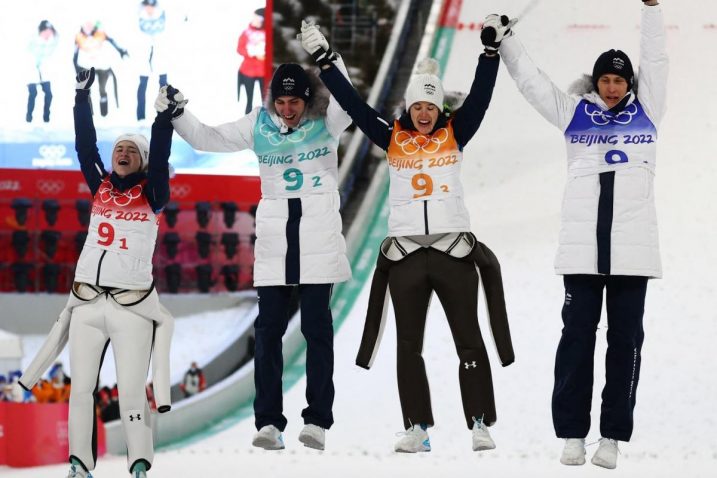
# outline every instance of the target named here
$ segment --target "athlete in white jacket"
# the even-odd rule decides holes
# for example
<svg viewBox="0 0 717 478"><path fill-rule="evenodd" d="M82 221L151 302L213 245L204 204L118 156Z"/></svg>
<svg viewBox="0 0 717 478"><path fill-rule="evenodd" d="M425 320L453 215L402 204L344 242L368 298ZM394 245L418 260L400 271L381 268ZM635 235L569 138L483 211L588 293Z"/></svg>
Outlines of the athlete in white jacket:
<svg viewBox="0 0 717 478"><path fill-rule="evenodd" d="M134 478L144 478L153 461L153 441L150 414L145 388L150 360L154 363L154 382L159 413L167 412L171 408L169 380L169 347L173 326L173 318L159 302L152 275L152 259L161 211L169 199L169 158L172 134L171 111L158 115L152 127L151 144L140 134L123 134L115 142L112 152L112 173L106 171L98 152L89 93L96 73L94 68L78 72L74 113L77 152L83 174L93 196L92 214L85 243L77 265L70 299L40 351L19 381L24 387L31 388L69 341L72 384L69 408L69 448L71 467L67 478L88 478L95 467L97 456L95 397L99 372L108 344L112 344L116 367L121 419L128 452L128 469Z"/></svg>
<svg viewBox="0 0 717 478"><path fill-rule="evenodd" d="M254 277L259 299L259 314L255 324L255 375L256 397L254 404L256 433L252 444L267 449L283 449L284 445L281 433L287 424L282 405L282 337L287 327L292 288L297 285L300 298L302 332L307 342L307 406L302 413L305 425L298 438L307 446L323 449L326 430L333 424L333 326L329 305L333 283L349 280L351 273L343 235L338 188L338 152L339 137L352 121L334 99L322 94L321 82L297 64L283 64L278 67L272 79L267 104L232 122L213 127L202 123L187 110L173 120L174 129L194 148L205 151L228 152L251 149L258 155L262 196L257 208ZM321 33L314 27L306 25L303 32L305 41L315 39ZM155 105L159 112L166 108L166 99L161 93ZM343 73L347 76L343 63L339 60Z"/></svg>
<svg viewBox="0 0 717 478"><path fill-rule="evenodd" d="M657 127L664 114L668 63L665 47L662 13L655 0L645 0L642 15L640 67L636 80L628 55L612 49L602 54L595 63L592 76L587 78L587 88L574 94L563 93L531 60L503 17L488 16L485 26L497 30L501 56L521 92L539 113L563 132L567 146L568 178L564 195L559 248L555 263L556 273L564 275L566 293L563 314L564 327L557 353L552 409L556 435L567 440L561 460L564 464L584 464L584 439L589 431L595 335L601 312L603 289L607 290L608 346L606 362L606 385L602 393L601 443L592 461L597 465L613 469L616 465L618 440L627 442L632 434L636 387L639 378L640 352L644 336L642 325L647 279L661 277L653 183L656 161Z"/></svg>

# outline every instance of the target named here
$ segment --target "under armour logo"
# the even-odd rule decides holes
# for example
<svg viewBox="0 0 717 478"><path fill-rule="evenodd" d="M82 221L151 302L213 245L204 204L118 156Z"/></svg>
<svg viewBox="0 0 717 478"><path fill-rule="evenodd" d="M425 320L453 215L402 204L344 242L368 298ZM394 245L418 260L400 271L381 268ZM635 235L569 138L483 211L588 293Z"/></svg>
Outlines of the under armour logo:
<svg viewBox="0 0 717 478"><path fill-rule="evenodd" d="M135 415L131 415L130 413L129 418L132 423L135 419ZM141 415L138 413L136 416L136 420L139 421L141 421Z"/></svg>
<svg viewBox="0 0 717 478"><path fill-rule="evenodd" d="M464 366L467 371L470 368L476 368L477 366L476 361L472 361L471 363L467 362L464 363Z"/></svg>

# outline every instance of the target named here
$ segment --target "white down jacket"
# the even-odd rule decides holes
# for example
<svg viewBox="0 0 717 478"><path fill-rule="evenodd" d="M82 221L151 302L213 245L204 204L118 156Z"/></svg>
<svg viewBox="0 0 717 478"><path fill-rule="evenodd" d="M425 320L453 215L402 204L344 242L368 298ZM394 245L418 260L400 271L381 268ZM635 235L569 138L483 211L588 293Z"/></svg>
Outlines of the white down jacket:
<svg viewBox="0 0 717 478"><path fill-rule="evenodd" d="M340 200L338 189L338 147L340 134L351 124L351 118L341 108L315 75L310 75L315 97L297 128L291 132L274 110L270 101L236 121L213 127L204 124L188 111L172 122L178 134L197 150L217 152L233 152L251 148L258 155L262 196L256 212L256 231L254 277L254 286L333 283L347 281L351 276L339 210ZM342 60L338 58L337 66L348 77Z"/></svg>
<svg viewBox="0 0 717 478"><path fill-rule="evenodd" d="M612 113L593 88L582 94L568 94L558 89L544 73L536 67L517 38L513 35L502 42L500 54L522 94L539 113L565 134L568 160L568 177L563 200L559 245L554 267L557 274L600 274L662 277L653 185L656 161L657 127L664 114L668 67L662 12L658 6L644 6L642 14L640 59L636 93L631 92L627 106L618 114Z"/></svg>

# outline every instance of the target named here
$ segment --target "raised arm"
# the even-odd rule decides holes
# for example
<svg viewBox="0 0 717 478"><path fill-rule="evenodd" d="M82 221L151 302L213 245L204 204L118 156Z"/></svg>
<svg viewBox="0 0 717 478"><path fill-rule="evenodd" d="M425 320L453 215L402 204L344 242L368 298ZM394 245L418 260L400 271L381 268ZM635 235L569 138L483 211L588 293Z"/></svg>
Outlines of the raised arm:
<svg viewBox="0 0 717 478"><path fill-rule="evenodd" d="M173 132L172 115L180 107L175 95L179 91L168 85L161 88L167 92L167 96L171 103L165 111L158 113L152 126L147 177L146 195L150 205L155 213L160 212L168 202L170 197L169 178L169 159L171 151L171 141Z"/></svg>
<svg viewBox="0 0 717 478"><path fill-rule="evenodd" d="M489 56L482 54L479 59L471 89L462 106L454 114L453 125L456 139L460 147L464 147L477 131L485 115L491 100L499 66L500 60L497 55Z"/></svg>
<svg viewBox="0 0 717 478"><path fill-rule="evenodd" d="M172 125L177 133L195 149L202 151L217 152L235 152L247 149L252 149L254 145L253 132L259 110L258 108L236 121L227 123L217 126L209 126L201 122L190 112L183 107L187 102L182 94L176 89L175 98L182 98L172 114ZM166 110L172 101L167 96L167 90L161 89L155 102L155 109L160 113Z"/></svg>
<svg viewBox="0 0 717 478"><path fill-rule="evenodd" d="M645 1L642 12L639 73L638 71L638 98L651 120L657 125L664 115L666 99L666 89L669 66L669 62L666 51L664 22L662 12L656 0Z"/></svg>
<svg viewBox="0 0 717 478"><path fill-rule="evenodd" d="M327 121L326 119L327 128L333 137L339 137L342 132L352 123L352 119L332 94L330 98L327 110ZM342 58L338 54L333 61L333 63L350 85L350 79Z"/></svg>
<svg viewBox="0 0 717 478"><path fill-rule="evenodd" d="M516 35L511 34L504 38L500 47L500 54L511 76L514 80L519 90L530 104L546 119L562 131L568 127L579 101L578 97L571 96L559 89L544 72L537 68Z"/></svg>
<svg viewBox="0 0 717 478"><path fill-rule="evenodd" d="M349 121L343 128L347 127L351 120L367 135L369 139L384 150L388 148L391 136L391 127L388 122L381 118L378 112L369 106L358 94L349 81L347 72L341 58L332 51L327 42L316 26L302 21L302 33L300 38L303 48L314 58L321 69L320 77L331 93L330 105L327 111L327 123L329 123L332 114L339 118L338 111L349 117ZM341 122L340 118L336 123ZM334 113L329 112L333 109Z"/></svg>
<svg viewBox="0 0 717 478"><path fill-rule="evenodd" d="M98 151L96 132L93 122L90 95L90 89L95 77L95 70L93 69L80 71L77 76L75 104L73 109L75 134L75 147L82 172L93 196L95 195L104 177L108 174L104 167Z"/></svg>

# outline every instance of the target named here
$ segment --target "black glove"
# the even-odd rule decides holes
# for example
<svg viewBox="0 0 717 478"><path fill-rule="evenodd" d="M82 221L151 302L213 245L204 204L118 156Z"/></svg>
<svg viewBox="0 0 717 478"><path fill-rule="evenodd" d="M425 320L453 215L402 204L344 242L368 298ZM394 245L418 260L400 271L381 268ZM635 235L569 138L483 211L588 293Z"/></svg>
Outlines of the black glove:
<svg viewBox="0 0 717 478"><path fill-rule="evenodd" d="M95 68L93 67L88 70L81 70L76 76L76 90L90 90L95 78Z"/></svg>
<svg viewBox="0 0 717 478"><path fill-rule="evenodd" d="M487 16L481 31L481 40L484 46L485 53L493 55L497 53L503 39L508 36L512 35L512 31L510 29L510 21L509 16L493 14Z"/></svg>
<svg viewBox="0 0 717 478"><path fill-rule="evenodd" d="M184 107L188 102L180 91L170 85L167 85L160 88L158 96L155 102L155 108L159 114L165 113L171 115L172 120L173 119L177 118L183 114Z"/></svg>

